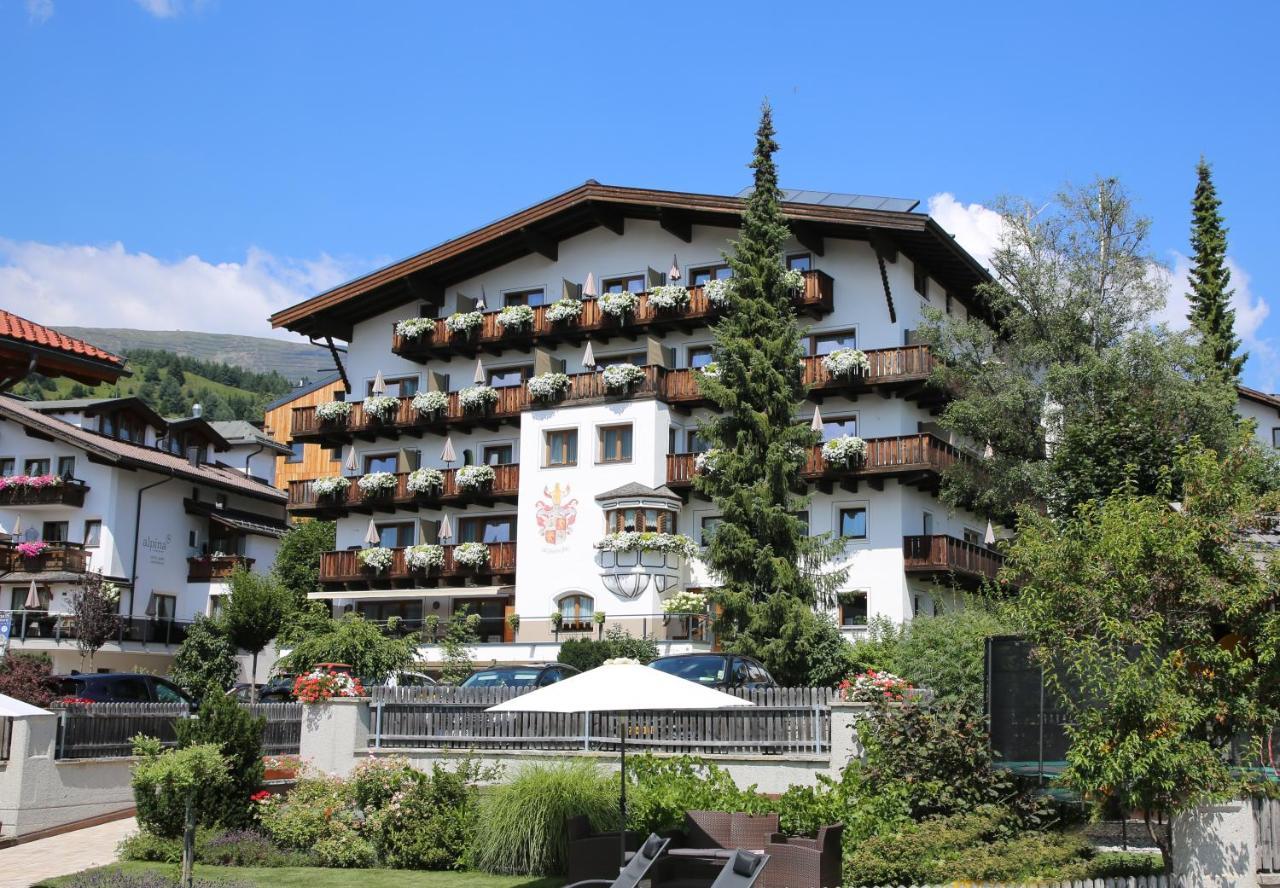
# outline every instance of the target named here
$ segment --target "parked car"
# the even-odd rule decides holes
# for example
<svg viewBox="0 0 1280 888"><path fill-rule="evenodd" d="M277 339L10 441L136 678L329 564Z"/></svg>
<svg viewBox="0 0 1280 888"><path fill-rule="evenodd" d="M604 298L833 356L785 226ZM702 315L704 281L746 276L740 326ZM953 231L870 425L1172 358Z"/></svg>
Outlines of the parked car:
<svg viewBox="0 0 1280 888"><path fill-rule="evenodd" d="M184 703L194 710L197 706L190 696L173 682L153 675L133 673L74 673L55 677L58 698L102 702L139 702Z"/></svg>
<svg viewBox="0 0 1280 888"><path fill-rule="evenodd" d="M480 670L474 673L462 682L461 687L509 687L518 688L547 686L578 674L579 670L571 666L559 663L543 663L523 666L494 667Z"/></svg>
<svg viewBox="0 0 1280 888"><path fill-rule="evenodd" d="M380 685L387 687L424 687L438 685L438 681L430 676L420 672L404 671L399 671L391 674ZM366 683L366 687L371 686Z"/></svg>
<svg viewBox="0 0 1280 888"><path fill-rule="evenodd" d="M737 688L774 688L778 686L765 667L753 658L732 654L708 653L690 653L657 658L650 663L650 667L700 684L722 690Z"/></svg>

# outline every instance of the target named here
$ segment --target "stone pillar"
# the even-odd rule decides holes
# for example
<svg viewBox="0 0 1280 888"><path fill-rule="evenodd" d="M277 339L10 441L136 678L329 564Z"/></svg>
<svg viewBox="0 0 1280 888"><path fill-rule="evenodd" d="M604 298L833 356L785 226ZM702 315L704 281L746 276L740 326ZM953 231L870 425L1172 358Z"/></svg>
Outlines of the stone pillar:
<svg viewBox="0 0 1280 888"><path fill-rule="evenodd" d="M58 787L50 779L55 755L58 716L53 713L17 717L13 718L9 760L0 771L0 834L6 838L31 832L46 825L43 821L40 800L42 796L47 800L51 794L56 795Z"/></svg>
<svg viewBox="0 0 1280 888"><path fill-rule="evenodd" d="M1200 888L1255 888L1259 885L1257 878L1258 852L1256 845L1256 830L1252 803L1248 800L1203 806L1174 818L1172 824L1172 847L1175 884Z"/></svg>
<svg viewBox="0 0 1280 888"><path fill-rule="evenodd" d="M371 707L369 698L335 698L328 701L304 706L299 759L322 772L346 776L360 757L367 755L371 726Z"/></svg>
<svg viewBox="0 0 1280 888"><path fill-rule="evenodd" d="M870 704L834 701L830 704L831 714L831 754L829 773L832 778L838 780L849 762L863 757L864 752L857 734L857 722L867 716L871 708Z"/></svg>

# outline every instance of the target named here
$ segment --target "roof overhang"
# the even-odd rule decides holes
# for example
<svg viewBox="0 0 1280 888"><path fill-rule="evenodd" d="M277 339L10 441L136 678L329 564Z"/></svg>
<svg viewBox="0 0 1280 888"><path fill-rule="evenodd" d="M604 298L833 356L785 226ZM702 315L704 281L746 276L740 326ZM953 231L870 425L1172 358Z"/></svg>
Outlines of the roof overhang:
<svg viewBox="0 0 1280 888"><path fill-rule="evenodd" d="M1240 385L1237 388L1238 396L1243 399L1274 409L1280 414L1280 395L1267 394L1267 393Z"/></svg>
<svg viewBox="0 0 1280 888"><path fill-rule="evenodd" d="M0 378L20 380L32 372L51 378L65 377L87 385L116 382L121 376L129 376L122 359L111 360L89 356L9 337L0 337Z"/></svg>

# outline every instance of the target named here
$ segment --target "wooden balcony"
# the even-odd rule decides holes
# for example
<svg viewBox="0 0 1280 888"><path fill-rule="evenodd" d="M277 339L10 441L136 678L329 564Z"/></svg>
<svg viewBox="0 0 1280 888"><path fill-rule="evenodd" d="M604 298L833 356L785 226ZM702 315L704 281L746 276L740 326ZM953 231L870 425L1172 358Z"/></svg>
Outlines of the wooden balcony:
<svg viewBox="0 0 1280 888"><path fill-rule="evenodd" d="M939 578L951 576L966 583L975 585L984 580L994 580L1003 563L1003 555L991 549L946 535L935 534L923 536L904 536L903 541L904 571L915 576L923 575Z"/></svg>
<svg viewBox="0 0 1280 888"><path fill-rule="evenodd" d="M803 377L810 399L821 403L826 397L841 396L856 400L861 393L877 393L887 398L897 396L917 401L923 406L939 406L945 399L944 392L927 384L928 380L936 365L927 345L913 345L865 351L870 366L866 373L849 376L833 376L823 367L823 356L805 356Z"/></svg>
<svg viewBox="0 0 1280 888"><path fill-rule="evenodd" d="M251 571L255 559L237 555L212 555L210 556L198 556L188 558L188 582L210 582L221 581L229 579L238 566Z"/></svg>
<svg viewBox="0 0 1280 888"><path fill-rule="evenodd" d="M958 450L935 436L927 433L913 435L866 439L866 452L862 459L851 465L828 465L823 461L820 445L814 445L801 472L802 479L829 494L836 485L855 493L860 482L865 481L877 490L883 489L884 478L895 478L901 483L925 489L936 489L942 471L962 457ZM696 453L676 453L667 456L667 486L683 494L693 487Z"/></svg>
<svg viewBox="0 0 1280 888"><path fill-rule="evenodd" d="M83 505L88 486L81 481L64 481L55 485L40 487L32 487L21 485L10 486L0 490L0 507L65 506L79 508Z"/></svg>
<svg viewBox="0 0 1280 888"><path fill-rule="evenodd" d="M83 573L87 570L88 556L83 544L68 542L51 542L37 556L28 558L21 554L14 543L5 543L0 546L0 575L14 572L28 574L59 572L76 573Z"/></svg>
<svg viewBox="0 0 1280 888"><path fill-rule="evenodd" d="M394 549L393 563L387 571L377 572L363 566L357 556L358 550L333 551L321 554L319 577L321 582L332 587L356 590L376 588L425 588L437 586L461 586L467 578L483 578L492 582L510 582L514 580L516 557L516 542L488 543L489 557L487 563L479 567L472 567L456 563L454 559L455 546L444 546L444 565L427 571L410 570L405 563L404 549Z"/></svg>
<svg viewBox="0 0 1280 888"><path fill-rule="evenodd" d="M563 341L577 343L589 336L595 341L606 342L614 335L634 335L641 332L678 329L689 331L713 321L719 310L706 299L703 286L689 287L689 304L681 310L660 309L651 305L647 294L638 294L639 303L635 311L625 318L616 318L603 312L597 298L582 299L582 314L577 320L555 323L546 318L546 306L535 307L533 324L527 328L511 331L497 323L498 311L485 312L482 326L468 335L454 333L446 325L444 319L436 319L432 333L414 338L405 338L392 331L392 351L399 356L424 363L454 354L473 356L482 351L498 353L505 349L530 349L534 344L553 343ZM832 312L834 303L834 283L831 277L818 270L805 271L805 288L796 298L799 312L819 317Z"/></svg>
<svg viewBox="0 0 1280 888"><path fill-rule="evenodd" d="M330 520L353 513L370 514L377 512L393 512L399 509L414 511L420 508L446 505L464 506L471 503L490 505L496 502L516 502L519 486L519 464L493 466L495 477L492 483L479 490L459 488L456 478L458 469L443 469L443 486L434 493L416 494L407 489L409 473L396 473L396 489L370 496L360 490L356 478L350 478L351 484L344 493L332 496L319 496L314 489L314 481L290 481L288 508L292 515Z"/></svg>

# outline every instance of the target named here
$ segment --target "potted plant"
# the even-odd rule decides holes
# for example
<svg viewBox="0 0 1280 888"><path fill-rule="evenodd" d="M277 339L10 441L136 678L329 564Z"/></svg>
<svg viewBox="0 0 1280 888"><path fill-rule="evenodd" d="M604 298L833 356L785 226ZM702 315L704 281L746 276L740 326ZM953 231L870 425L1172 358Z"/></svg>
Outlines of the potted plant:
<svg viewBox="0 0 1280 888"><path fill-rule="evenodd" d="M563 397L569 390L571 383L569 376L563 373L553 372L546 372L530 378L526 384L527 389L531 399L537 402L551 402Z"/></svg>
<svg viewBox="0 0 1280 888"><path fill-rule="evenodd" d="M852 348L842 348L834 351L822 358L822 366L832 376L849 378L866 374L870 368L870 362L864 351Z"/></svg>
<svg viewBox="0 0 1280 888"><path fill-rule="evenodd" d="M593 620L597 627L597 631L598 637L602 637L603 627L607 619L606 612L602 611L595 611L593 614Z"/></svg>
<svg viewBox="0 0 1280 888"><path fill-rule="evenodd" d="M387 472L374 472L362 476L357 483L363 498L370 499L388 495L397 488L397 479L394 473Z"/></svg>
<svg viewBox="0 0 1280 888"><path fill-rule="evenodd" d="M545 311L545 317L548 322L554 324L558 324L580 320L583 311L582 302L576 299L564 298L548 306Z"/></svg>
<svg viewBox="0 0 1280 888"><path fill-rule="evenodd" d="M485 543L477 542L465 542L455 546L453 556L456 564L479 569L489 561L489 549Z"/></svg>
<svg viewBox="0 0 1280 888"><path fill-rule="evenodd" d="M794 296L798 296L803 292L805 285L805 280L804 273L797 269L787 269L782 272L780 282L782 287Z"/></svg>
<svg viewBox="0 0 1280 888"><path fill-rule="evenodd" d="M406 481L407 491L416 496L423 496L437 494L443 490L444 482L444 474L440 470L429 468L420 468L410 473Z"/></svg>
<svg viewBox="0 0 1280 888"><path fill-rule="evenodd" d="M648 293L649 303L655 310L666 311L677 311L684 310L689 305L689 293L686 287L677 285L666 285L652 288Z"/></svg>
<svg viewBox="0 0 1280 888"><path fill-rule="evenodd" d="M563 625L564 617L562 613L558 610L551 612L550 621L552 625L553 631L557 638L560 631Z"/></svg>
<svg viewBox="0 0 1280 888"><path fill-rule="evenodd" d="M518 633L521 620L519 613L512 613L507 615L506 620L507 624L510 628L513 634Z"/></svg>
<svg viewBox="0 0 1280 888"><path fill-rule="evenodd" d="M723 280L715 279L704 285L704 293L709 304L714 308L721 308L727 305L732 295L734 284L732 279Z"/></svg>
<svg viewBox="0 0 1280 888"><path fill-rule="evenodd" d="M644 381L645 377L645 372L643 368L630 363L621 363L606 367L603 373L604 384L607 391L616 393L627 392Z"/></svg>
<svg viewBox="0 0 1280 888"><path fill-rule="evenodd" d="M478 491L491 486L496 478L495 468L486 464L462 466L458 469L455 476L456 485L460 491Z"/></svg>
<svg viewBox="0 0 1280 888"><path fill-rule="evenodd" d="M471 311L467 312L455 312L446 319L445 324L450 332L465 338L469 337L483 325L484 317L480 311Z"/></svg>
<svg viewBox="0 0 1280 888"><path fill-rule="evenodd" d="M605 314L620 321L635 311L639 303L638 297L635 293L628 291L613 293L606 293L599 297L600 310Z"/></svg>
<svg viewBox="0 0 1280 888"><path fill-rule="evenodd" d="M383 573L389 570L394 560L394 549L378 546L358 550L356 554L357 559L361 566L376 573Z"/></svg>
<svg viewBox="0 0 1280 888"><path fill-rule="evenodd" d="M427 572L432 569L441 567L444 563L444 551L442 546L434 544L419 544L406 548L405 553L406 567L411 570Z"/></svg>
<svg viewBox="0 0 1280 888"><path fill-rule="evenodd" d="M411 403L412 408L420 415L432 419L437 418L448 408L448 394L438 391L420 391L413 396Z"/></svg>
<svg viewBox="0 0 1280 888"><path fill-rule="evenodd" d="M399 321L395 327L395 333L403 339L416 340L430 336L434 333L435 325L434 319L421 317L416 317Z"/></svg>
<svg viewBox="0 0 1280 888"><path fill-rule="evenodd" d="M496 404L499 399L497 389L481 384L462 389L459 393L459 403L463 410L469 413L480 413L486 411Z"/></svg>
<svg viewBox="0 0 1280 888"><path fill-rule="evenodd" d="M859 437L851 435L843 435L826 442L822 445L821 452L824 463L833 466L851 467L862 460L865 456L866 444L864 440Z"/></svg>
<svg viewBox="0 0 1280 888"><path fill-rule="evenodd" d="M338 498L348 490L351 482L348 478L340 476L330 476L315 479L312 483L312 489L318 498Z"/></svg>
<svg viewBox="0 0 1280 888"><path fill-rule="evenodd" d="M439 615L432 613L427 616L424 620L424 626L423 633L429 643L434 643L438 636L438 632L440 621Z"/></svg>
<svg viewBox="0 0 1280 888"><path fill-rule="evenodd" d="M46 541L39 540L21 542L17 545L16 550L26 563L28 572L38 571L41 557L49 545Z"/></svg>
<svg viewBox="0 0 1280 888"><path fill-rule="evenodd" d="M399 406L399 398L387 395L370 395L363 400L363 408L365 415L379 422L386 423L394 420Z"/></svg>
<svg viewBox="0 0 1280 888"><path fill-rule="evenodd" d="M533 308L527 305L514 305L505 307L498 312L495 322L506 331L521 331L530 330L534 324L535 316Z"/></svg>
<svg viewBox="0 0 1280 888"><path fill-rule="evenodd" d="M320 422L325 424L345 422L349 417L352 409L350 401L332 401L315 406L315 415Z"/></svg>

